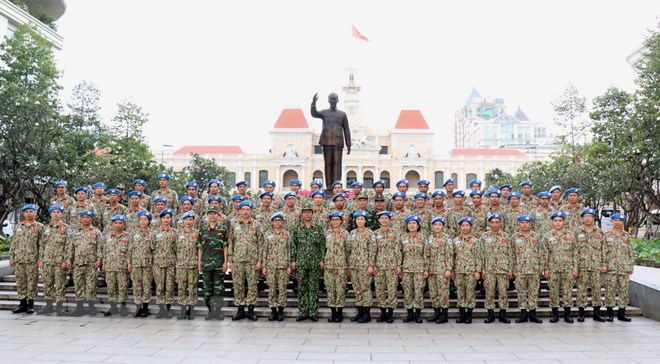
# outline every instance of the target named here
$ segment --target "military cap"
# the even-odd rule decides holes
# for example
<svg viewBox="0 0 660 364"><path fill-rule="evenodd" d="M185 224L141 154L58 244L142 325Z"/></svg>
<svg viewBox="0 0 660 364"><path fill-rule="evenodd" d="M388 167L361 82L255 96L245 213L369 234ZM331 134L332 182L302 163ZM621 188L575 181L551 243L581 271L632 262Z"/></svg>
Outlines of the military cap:
<svg viewBox="0 0 660 364"><path fill-rule="evenodd" d="M486 194L489 198L492 194L496 194L499 197L501 197L501 192L497 189L493 189L495 188L488 190Z"/></svg>
<svg viewBox="0 0 660 364"><path fill-rule="evenodd" d="M274 189L276 186L276 182L271 180L267 180L263 182L262 187L263 188L264 188L269 185L271 185Z"/></svg>
<svg viewBox="0 0 660 364"><path fill-rule="evenodd" d="M130 191L126 196L130 198L130 197L135 196L142 198L140 197L142 197L142 193L139 191L133 190L135 191Z"/></svg>
<svg viewBox="0 0 660 364"><path fill-rule="evenodd" d="M119 190L117 189L110 189L106 191L106 195L109 195L114 194L118 196L121 194Z"/></svg>
<svg viewBox="0 0 660 364"><path fill-rule="evenodd" d="M325 193L319 189L320 190L317 190L311 193L311 196L312 198L316 196L317 195L321 195L324 199L325 197Z"/></svg>
<svg viewBox="0 0 660 364"><path fill-rule="evenodd" d="M218 196L211 196L207 199L207 203L209 203L213 201L216 201L220 203L224 203L224 201L222 197Z"/></svg>
<svg viewBox="0 0 660 364"><path fill-rule="evenodd" d="M507 196L507 200L511 200L509 199L516 197L514 198L519 198L520 200L521 196L521 193L519 192L512 192Z"/></svg>
<svg viewBox="0 0 660 364"><path fill-rule="evenodd" d="M556 186L552 186L549 191L551 193L555 191L556 190L560 190L561 192L562 188L560 185L554 185Z"/></svg>
<svg viewBox="0 0 660 364"><path fill-rule="evenodd" d="M446 223L446 221L444 217L440 216L438 216L431 220L431 224L434 224L436 222L441 222L444 226Z"/></svg>
<svg viewBox="0 0 660 364"><path fill-rule="evenodd" d="M466 193L462 190L457 190L452 193L452 197L460 196L464 196L465 194Z"/></svg>
<svg viewBox="0 0 660 364"><path fill-rule="evenodd" d="M146 210L143 210L137 213L137 217L139 218L143 216L146 216L150 222L151 220L152 222L153 216L150 212Z"/></svg>
<svg viewBox="0 0 660 364"><path fill-rule="evenodd" d="M210 206L206 212L206 214L213 213L221 214L220 213L220 208L217 206Z"/></svg>
<svg viewBox="0 0 660 364"><path fill-rule="evenodd" d="M189 182L185 185L186 190L187 189L191 187L194 187L195 189L199 189L199 184L197 182L191 181Z"/></svg>
<svg viewBox="0 0 660 364"><path fill-rule="evenodd" d="M87 216L91 218L94 218L96 215L94 211L87 210L83 210L84 211L80 211L78 214L80 217L85 216Z"/></svg>
<svg viewBox="0 0 660 364"><path fill-rule="evenodd" d="M74 190L74 194L78 194L77 193L82 191L86 193L88 193L88 191L87 187L81 186L79 187L78 187Z"/></svg>
<svg viewBox="0 0 660 364"><path fill-rule="evenodd" d="M166 208L159 213L159 217L161 218L165 215L170 214L168 215L172 216L174 215L174 211L172 209L168 208Z"/></svg>
<svg viewBox="0 0 660 364"><path fill-rule="evenodd" d="M466 216L466 217L461 218L457 223L459 226L466 222L470 223L470 225L473 225L474 221L474 219Z"/></svg>
<svg viewBox="0 0 660 364"><path fill-rule="evenodd" d="M435 190L432 194L432 195L430 196L435 197L439 195L443 197L446 197L446 195L444 191L440 190Z"/></svg>
<svg viewBox="0 0 660 364"><path fill-rule="evenodd" d="M356 211L353 215L354 218L361 217L365 217L363 218L367 219L371 216L370 215L368 212L360 210L361 211Z"/></svg>
<svg viewBox="0 0 660 364"><path fill-rule="evenodd" d="M319 189L323 187L323 183L322 182L317 180L314 180L310 182L310 187L314 186L318 186L319 188Z"/></svg>
<svg viewBox="0 0 660 364"><path fill-rule="evenodd" d="M337 217L341 219L343 214L341 212L335 211L328 214L328 219L332 219L333 217Z"/></svg>
<svg viewBox="0 0 660 364"><path fill-rule="evenodd" d="M182 197L181 196L179 203L182 204L186 201L188 201L193 205L195 204L195 200L194 198L187 195L186 195Z"/></svg>
<svg viewBox="0 0 660 364"><path fill-rule="evenodd" d="M395 192L392 196L392 200L393 200L399 197L403 199L405 199L407 197L405 193L398 191L399 192Z"/></svg>
<svg viewBox="0 0 660 364"><path fill-rule="evenodd" d="M248 208L253 209L254 207L251 201L249 201L245 200L247 201L243 201L238 205L239 209L240 209L245 206L250 207Z"/></svg>
<svg viewBox="0 0 660 364"><path fill-rule="evenodd" d="M376 188L374 187L378 185L383 185L381 186L385 187L385 181L383 180L379 180L375 181L372 185L372 188Z"/></svg>
<svg viewBox="0 0 660 364"><path fill-rule="evenodd" d="M580 190L581 189L572 187L572 188L567 189L565 193L566 196L571 195L569 194L575 193L579 195L580 194Z"/></svg>
<svg viewBox="0 0 660 364"><path fill-rule="evenodd" d="M236 181L235 187L238 187L242 185L247 187L248 183L245 181L238 181L237 183Z"/></svg>
<svg viewBox="0 0 660 364"><path fill-rule="evenodd" d="M54 211L54 210L58 210L63 213L64 213L64 207L58 204L59 205L54 205L49 208L48 211L50 213Z"/></svg>
<svg viewBox="0 0 660 364"><path fill-rule="evenodd" d="M359 200L360 199L368 199L368 197L365 193L362 193L358 194L355 198Z"/></svg>
<svg viewBox="0 0 660 364"><path fill-rule="evenodd" d="M551 214L550 219L552 220L557 217L561 217L564 221L566 219L567 215L565 212L557 211L556 211Z"/></svg>
<svg viewBox="0 0 660 364"><path fill-rule="evenodd" d="M527 222L531 222L535 219L530 215L520 215L522 216L518 216L517 219L518 222L529 221Z"/></svg>
<svg viewBox="0 0 660 364"><path fill-rule="evenodd" d="M425 193L421 192L414 194L414 199L422 198L426 200L428 199L428 195Z"/></svg>
<svg viewBox="0 0 660 364"><path fill-rule="evenodd" d="M402 179L398 181L397 181L395 185L397 188L400 184L404 184L408 187L410 186L410 182L406 179Z"/></svg>
<svg viewBox="0 0 660 364"><path fill-rule="evenodd" d="M520 187L526 186L530 186L532 187L534 186L533 182L529 181L524 181L519 184Z"/></svg>
<svg viewBox="0 0 660 364"><path fill-rule="evenodd" d="M290 187L291 185L295 185L302 186L302 182L301 181L297 179L294 179L290 181L289 182Z"/></svg>
<svg viewBox="0 0 660 364"><path fill-rule="evenodd" d="M375 195L374 197L374 201L385 201L385 197L382 195Z"/></svg>
<svg viewBox="0 0 660 364"><path fill-rule="evenodd" d="M627 221L627 217L623 214L620 213L616 213L611 216L612 221L613 220L618 219L618 220Z"/></svg>
<svg viewBox="0 0 660 364"><path fill-rule="evenodd" d="M217 179L213 178L215 179L211 179L207 184L207 188L211 186L213 184L217 184L219 188L221 186L221 182Z"/></svg>
<svg viewBox="0 0 660 364"><path fill-rule="evenodd" d="M551 198L551 196L550 192L546 191L542 191L544 192L540 192L537 194L537 198L541 199L542 198Z"/></svg>
<svg viewBox="0 0 660 364"><path fill-rule="evenodd" d="M167 198L159 196L160 197L156 197L153 202L154 204L154 205L160 202L165 203L163 204L167 205L169 201L168 202Z"/></svg>
<svg viewBox="0 0 660 364"><path fill-rule="evenodd" d="M99 188L99 187L104 189L106 188L106 184L102 182L97 182L92 185L92 188L97 189L95 188Z"/></svg>
<svg viewBox="0 0 660 364"><path fill-rule="evenodd" d="M357 182L353 182L350 187L352 188L357 187L364 188L364 187L363 183L359 182L355 181Z"/></svg>
<svg viewBox="0 0 660 364"><path fill-rule="evenodd" d="M470 192L470 197L473 197L477 195L482 196L483 196L483 191L481 190L474 190Z"/></svg>
<svg viewBox="0 0 660 364"><path fill-rule="evenodd" d="M331 189L333 189L335 185L343 186L343 184L341 180L338 180L334 182L331 185Z"/></svg>
<svg viewBox="0 0 660 364"><path fill-rule="evenodd" d="M265 192L264 192L259 195L259 198L262 199L267 196L273 198L274 196L275 195L271 192L267 192L269 191Z"/></svg>
<svg viewBox="0 0 660 364"><path fill-rule="evenodd" d="M428 186L430 185L430 181L423 179L417 182L418 187L419 186L424 185Z"/></svg>
<svg viewBox="0 0 660 364"><path fill-rule="evenodd" d="M510 184L504 184L500 186L499 189L502 190L502 189L507 188L510 190L512 190L513 186Z"/></svg>
<svg viewBox="0 0 660 364"><path fill-rule="evenodd" d="M114 215L111 219L112 222L119 221L126 223L125 222L126 219L124 215Z"/></svg>
<svg viewBox="0 0 660 364"><path fill-rule="evenodd" d="M334 202L337 198L342 198L346 199L346 195L343 193L339 193L337 194L332 197L332 201Z"/></svg>
<svg viewBox="0 0 660 364"><path fill-rule="evenodd" d="M123 183L119 183L118 185L117 183L116 189L123 190L125 190L126 189L124 184Z"/></svg>
<svg viewBox="0 0 660 364"><path fill-rule="evenodd" d="M60 186L65 186L65 188L68 184L67 181L63 180L58 180L60 181L56 181L53 185L54 188L56 188Z"/></svg>
<svg viewBox="0 0 660 364"><path fill-rule="evenodd" d="M393 214L391 211L389 211L385 210L387 211L382 211L377 214L377 217L380 218L382 216L386 216L390 218L394 215Z"/></svg>
<svg viewBox="0 0 660 364"><path fill-rule="evenodd" d="M243 201L244 199L244 197L240 195L237 194L237 195L232 196L231 199L232 202L237 201Z"/></svg>
<svg viewBox="0 0 660 364"><path fill-rule="evenodd" d="M421 224L421 218L419 216L415 215L411 215L407 217L406 216L405 223L410 223L408 222L414 221L418 223L419 224Z"/></svg>
<svg viewBox="0 0 660 364"><path fill-rule="evenodd" d="M281 212L275 212L271 217L271 221L278 218L284 220L284 214Z"/></svg>
<svg viewBox="0 0 660 364"><path fill-rule="evenodd" d="M164 178L165 179L169 181L170 181L171 177L169 174L165 173L159 173L157 177L159 180Z"/></svg>
<svg viewBox="0 0 660 364"><path fill-rule="evenodd" d="M182 219L183 220L185 220L187 218L191 218L195 219L196 217L196 215L194 211L192 210L183 214Z"/></svg>
<svg viewBox="0 0 660 364"><path fill-rule="evenodd" d="M292 191L291 191L284 194L284 199L286 199L290 197L298 198L296 197L298 197L296 193Z"/></svg>
<svg viewBox="0 0 660 364"><path fill-rule="evenodd" d="M312 205L311 201L305 201L302 206L300 211L311 210L313 211L313 203Z"/></svg>
<svg viewBox="0 0 660 364"><path fill-rule="evenodd" d="M455 179L453 178L448 178L443 184L443 186L445 186L450 183L455 183Z"/></svg>
<svg viewBox="0 0 660 364"><path fill-rule="evenodd" d="M133 182L133 186L136 186L134 185L139 184L145 187L147 187L147 182L141 179L137 179Z"/></svg>
<svg viewBox="0 0 660 364"><path fill-rule="evenodd" d="M597 211L591 208L586 208L581 212L580 216L582 217L587 214L589 214L595 217L597 217Z"/></svg>
<svg viewBox="0 0 660 364"><path fill-rule="evenodd" d="M502 214L496 213L488 215L487 221L490 221L492 219L496 219L503 220L503 218Z"/></svg>
<svg viewBox="0 0 660 364"><path fill-rule="evenodd" d="M482 183L482 181L478 179L474 179L472 180L468 183L468 187L470 187L471 188L474 183L478 184L481 189Z"/></svg>
<svg viewBox="0 0 660 364"><path fill-rule="evenodd" d="M32 210L37 211L38 209L36 204L26 204L21 208L21 212L23 212L27 210Z"/></svg>

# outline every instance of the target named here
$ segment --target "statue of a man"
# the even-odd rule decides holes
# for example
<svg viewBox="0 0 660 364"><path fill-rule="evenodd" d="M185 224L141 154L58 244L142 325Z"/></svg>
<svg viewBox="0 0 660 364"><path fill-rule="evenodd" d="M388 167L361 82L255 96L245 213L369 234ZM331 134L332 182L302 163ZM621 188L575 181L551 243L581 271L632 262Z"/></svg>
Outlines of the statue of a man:
<svg viewBox="0 0 660 364"><path fill-rule="evenodd" d="M341 179L342 171L342 153L345 144L347 148L347 154L350 154L351 146L351 138L348 120L345 112L337 109L338 98L337 94L333 93L329 94L328 99L331 108L325 110L317 111L316 107L316 103L318 99L318 93L315 93L311 106L311 117L323 119L322 130L319 143L323 148L325 167L325 174L326 186L330 186L335 181Z"/></svg>

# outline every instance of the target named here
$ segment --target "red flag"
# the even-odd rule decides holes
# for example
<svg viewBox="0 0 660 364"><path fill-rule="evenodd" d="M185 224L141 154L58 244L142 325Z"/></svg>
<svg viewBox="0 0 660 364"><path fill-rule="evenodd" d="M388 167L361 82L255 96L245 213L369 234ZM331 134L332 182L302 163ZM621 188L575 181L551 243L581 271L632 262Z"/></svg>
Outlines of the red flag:
<svg viewBox="0 0 660 364"><path fill-rule="evenodd" d="M357 29L353 23L352 25L352 36L353 36L366 41L369 41L369 39L364 35L360 33Z"/></svg>

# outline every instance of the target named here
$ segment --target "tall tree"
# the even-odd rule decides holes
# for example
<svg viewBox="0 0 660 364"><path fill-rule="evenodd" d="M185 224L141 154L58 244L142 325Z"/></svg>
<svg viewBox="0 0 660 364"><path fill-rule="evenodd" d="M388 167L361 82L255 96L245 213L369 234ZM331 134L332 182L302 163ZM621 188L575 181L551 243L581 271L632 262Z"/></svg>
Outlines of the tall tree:
<svg viewBox="0 0 660 364"><path fill-rule="evenodd" d="M587 110L586 105L586 98L579 95L578 89L574 85L569 84L558 99L552 103L553 109L557 115L555 119L556 124L562 128L563 135L562 136L563 141L571 146L571 151L575 153L577 145L584 144L587 140L587 135L590 122L585 114Z"/></svg>

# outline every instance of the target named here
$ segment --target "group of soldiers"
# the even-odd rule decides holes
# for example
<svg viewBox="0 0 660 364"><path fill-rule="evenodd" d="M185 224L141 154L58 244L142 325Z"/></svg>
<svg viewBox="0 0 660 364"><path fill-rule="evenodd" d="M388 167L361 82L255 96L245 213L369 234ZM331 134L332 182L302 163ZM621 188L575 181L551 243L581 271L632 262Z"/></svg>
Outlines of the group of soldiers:
<svg viewBox="0 0 660 364"><path fill-rule="evenodd" d="M20 305L12 312L33 314L39 269L43 277L46 305L38 313L63 315L67 273L71 270L75 286L76 308L70 315L96 314L98 273L104 274L110 307L103 315L127 315L128 287L132 284L136 318L150 315L149 305L154 281L159 318L169 318L176 285L180 310L177 319L192 319L201 274L208 319L222 319L225 274L231 270L236 311L231 320L258 320L254 310L257 303L259 279L266 279L271 321L282 321L287 300L287 285L292 277L297 279L298 321L317 321L320 280L324 281L331 322L342 322L349 279L356 299L357 312L350 321L370 322L373 303L372 282L380 315L375 321L391 323L398 303L397 288L400 282L404 290L403 307L408 311L403 321L421 323L426 287L434 312L427 322L448 323L449 294L455 286L460 323L471 323L476 290L485 290L486 324L496 320L495 307L499 307L498 321L509 324L507 289L514 278L521 315L514 321L542 323L536 313L541 276L548 281L552 322L559 321L559 308L563 308L565 321L571 324L572 290L577 283L578 322L585 321L585 308L592 305L594 321L614 321L614 307L618 307L617 319L630 322L625 312L628 301L628 277L633 271L632 237L624 230L625 215L613 214L613 228L605 233L596 226L597 212L580 204L580 190L557 186L534 195L532 181L521 182L519 193L509 184L483 191L481 180L469 181L469 192L454 189L455 181L448 178L441 189L430 192L430 181L420 180L415 195L407 194L411 183L404 179L397 182L395 193L385 193L386 181L375 181L369 190L360 182L353 182L347 192L341 180L331 184L332 197L327 199L321 181L311 181L309 194L298 179L289 182L290 191L278 196L275 181L265 181L258 198L249 197L245 180L235 184L236 192L227 202L221 195L222 183L213 178L202 192L198 183L188 182L183 198L169 187L170 175L159 174L159 187L146 194L147 182L137 179L128 193L116 188L109 189L101 182L74 190L75 199L68 195L66 181L56 181L48 225L35 222L37 206L28 203L21 209L23 219L15 228L10 253L10 264L15 268ZM587 289L591 290L591 303L587 302ZM607 307L604 318L599 308Z"/></svg>

